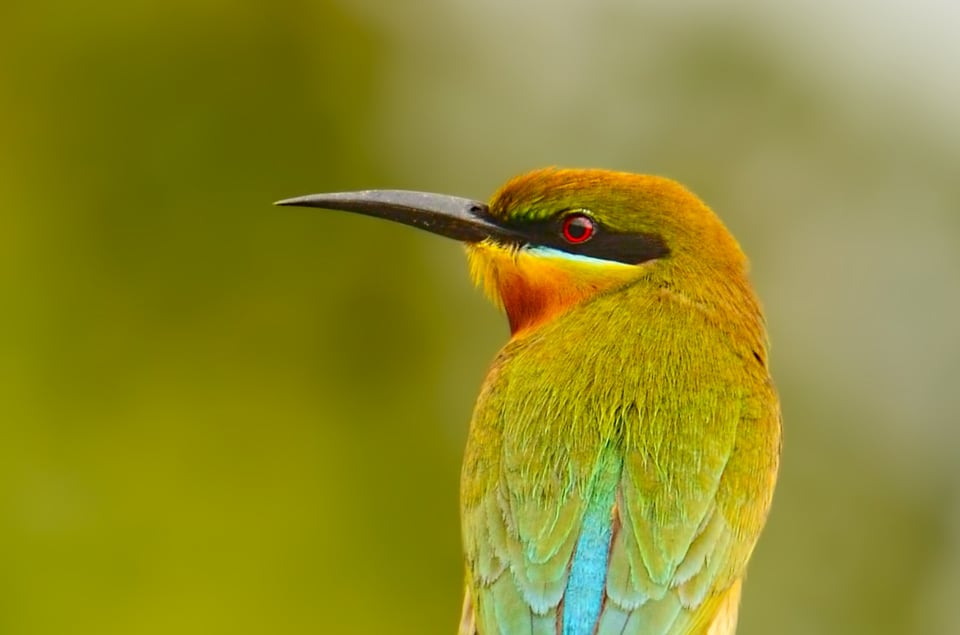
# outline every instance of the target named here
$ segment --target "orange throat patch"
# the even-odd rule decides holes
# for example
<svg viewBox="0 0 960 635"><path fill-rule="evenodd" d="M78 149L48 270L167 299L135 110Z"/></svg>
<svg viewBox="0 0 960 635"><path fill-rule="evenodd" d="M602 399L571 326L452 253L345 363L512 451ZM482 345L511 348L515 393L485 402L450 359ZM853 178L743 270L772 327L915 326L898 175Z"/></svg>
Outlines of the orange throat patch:
<svg viewBox="0 0 960 635"><path fill-rule="evenodd" d="M513 337L518 337L533 330L586 299L614 286L621 285L636 275L635 267L618 263L592 262L499 245L488 241L466 247L473 280L497 306L502 307L507 315Z"/></svg>

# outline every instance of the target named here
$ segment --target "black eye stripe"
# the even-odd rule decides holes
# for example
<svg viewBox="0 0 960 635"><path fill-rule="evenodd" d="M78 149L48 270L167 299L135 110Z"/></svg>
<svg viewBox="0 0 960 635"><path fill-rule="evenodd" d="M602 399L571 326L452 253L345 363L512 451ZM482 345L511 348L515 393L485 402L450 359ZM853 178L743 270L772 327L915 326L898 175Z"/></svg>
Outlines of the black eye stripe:
<svg viewBox="0 0 960 635"><path fill-rule="evenodd" d="M568 210L548 219L511 224L511 228L523 237L528 244L548 247L579 255L628 264L637 264L667 256L670 252L666 244L660 236L653 234L616 232L607 228L593 215L584 210ZM593 231L589 239L582 242L572 243L565 239L563 233L564 221L573 214L582 214L593 220Z"/></svg>

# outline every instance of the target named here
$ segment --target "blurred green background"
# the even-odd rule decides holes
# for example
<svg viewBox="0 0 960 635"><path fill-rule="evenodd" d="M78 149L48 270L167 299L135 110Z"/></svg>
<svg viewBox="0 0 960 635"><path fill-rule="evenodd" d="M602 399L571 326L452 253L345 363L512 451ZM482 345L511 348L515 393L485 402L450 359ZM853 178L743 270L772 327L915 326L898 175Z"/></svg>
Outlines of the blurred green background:
<svg viewBox="0 0 960 635"><path fill-rule="evenodd" d="M269 206L274 199L312 192L372 187L420 189L484 198L514 173L545 165L592 166L665 174L687 183L722 215L752 258L755 281L767 309L786 427L782 480L746 586L741 634L956 633L960 611L960 157L958 8L946 3L806 3L670 3L429 0L76 2L7 0L0 13L0 634L453 633L459 615L462 577L457 512L458 469L471 406L486 365L507 335L505 322L469 284L460 248L439 238L357 216Z"/></svg>

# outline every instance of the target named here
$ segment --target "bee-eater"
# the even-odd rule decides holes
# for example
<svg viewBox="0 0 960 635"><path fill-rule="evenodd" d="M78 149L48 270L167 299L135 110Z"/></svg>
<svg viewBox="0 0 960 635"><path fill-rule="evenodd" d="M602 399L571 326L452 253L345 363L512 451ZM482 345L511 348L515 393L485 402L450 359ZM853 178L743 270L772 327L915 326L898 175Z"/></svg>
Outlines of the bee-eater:
<svg viewBox="0 0 960 635"><path fill-rule="evenodd" d="M766 519L776 481L781 443L780 409L768 368L766 333L760 307L747 276L746 256L715 214L683 186L665 178L600 170L544 169L511 179L487 204L438 194L388 190L309 195L278 203L358 212L411 225L466 243L472 278L507 315L512 336L493 362L474 408L462 471L461 516L466 568L466 589L460 635L733 635L745 569Z"/></svg>

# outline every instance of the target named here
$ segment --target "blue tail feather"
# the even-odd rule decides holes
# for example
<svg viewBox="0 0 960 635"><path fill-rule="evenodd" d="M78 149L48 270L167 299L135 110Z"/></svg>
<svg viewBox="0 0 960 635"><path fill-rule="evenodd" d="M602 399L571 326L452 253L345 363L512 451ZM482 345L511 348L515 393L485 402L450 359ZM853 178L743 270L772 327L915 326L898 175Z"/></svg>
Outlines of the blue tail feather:
<svg viewBox="0 0 960 635"><path fill-rule="evenodd" d="M562 635L591 635L594 631L602 607L612 534L612 521L611 512L615 497L615 487L607 491L595 492L584 516L580 534L573 557L563 602Z"/></svg>

